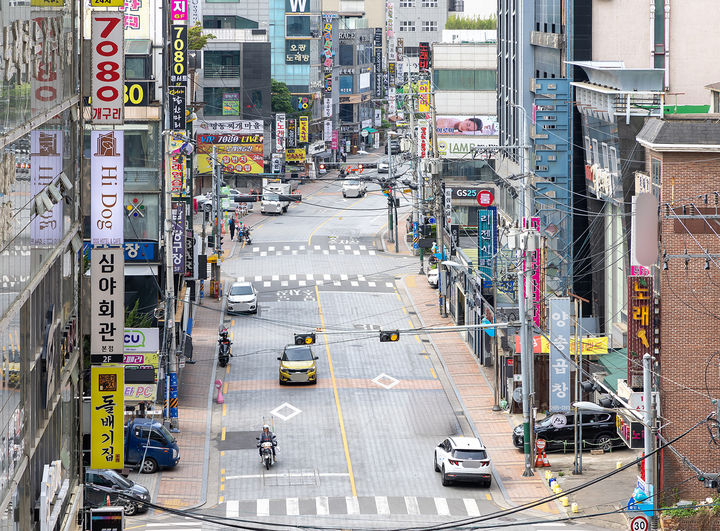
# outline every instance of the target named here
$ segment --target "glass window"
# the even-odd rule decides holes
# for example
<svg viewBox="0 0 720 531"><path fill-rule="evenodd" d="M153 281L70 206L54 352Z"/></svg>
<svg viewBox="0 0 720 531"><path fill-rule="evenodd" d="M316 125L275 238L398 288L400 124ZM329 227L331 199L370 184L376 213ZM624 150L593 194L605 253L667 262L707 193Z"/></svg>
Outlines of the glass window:
<svg viewBox="0 0 720 531"><path fill-rule="evenodd" d="M427 32L431 32L437 31L438 26L437 25L437 21L423 21L422 24L422 30Z"/></svg>
<svg viewBox="0 0 720 531"><path fill-rule="evenodd" d="M301 16L286 16L286 36L310 36L310 17L305 15Z"/></svg>
<svg viewBox="0 0 720 531"><path fill-rule="evenodd" d="M400 7L415 7L415 0L400 0Z"/></svg>
<svg viewBox="0 0 720 531"><path fill-rule="evenodd" d="M487 459L487 455L485 450L466 450L456 449L453 454L454 457L458 459L477 460L482 460Z"/></svg>
<svg viewBox="0 0 720 531"><path fill-rule="evenodd" d="M617 151L615 147L609 147L610 170L614 175L618 176L618 166Z"/></svg>
<svg viewBox="0 0 720 531"><path fill-rule="evenodd" d="M236 96L243 92L240 87L204 87L204 97L206 104L203 110L206 116L240 116L240 111L239 105L234 105L238 102Z"/></svg>
<svg viewBox="0 0 720 531"><path fill-rule="evenodd" d="M308 361L313 359L312 351L310 347L299 346L301 347L289 348L285 350L283 356L283 360L288 361Z"/></svg>
<svg viewBox="0 0 720 531"><path fill-rule="evenodd" d="M585 139L585 158L586 164L592 165L592 147L591 142L589 136L585 136L584 141Z"/></svg>
<svg viewBox="0 0 720 531"><path fill-rule="evenodd" d="M592 139L591 142L592 142L593 162L599 166L600 167L602 167L601 155L599 150L598 143L597 139Z"/></svg>
<svg viewBox="0 0 720 531"><path fill-rule="evenodd" d="M438 1L436 0L422 0L422 7L426 8L437 7L438 7Z"/></svg>
<svg viewBox="0 0 720 531"><path fill-rule="evenodd" d="M400 24L400 32L414 32L415 30L415 22L413 21L401 21Z"/></svg>
<svg viewBox="0 0 720 531"><path fill-rule="evenodd" d="M146 79L150 76L147 75L146 66L148 63L148 57L144 56L125 56L125 75L126 79L134 79L141 80Z"/></svg>
<svg viewBox="0 0 720 531"><path fill-rule="evenodd" d="M354 48L352 44L340 44L339 49L339 64L343 66L353 66L353 52Z"/></svg>
<svg viewBox="0 0 720 531"><path fill-rule="evenodd" d="M603 167L606 169L610 169L609 156L608 151L608 147L607 143L603 142L601 145L602 150L603 162Z"/></svg>
<svg viewBox="0 0 720 531"><path fill-rule="evenodd" d="M496 70L436 70L434 73L434 82L437 89L446 91L459 90L471 91L490 90L496 90Z"/></svg>
<svg viewBox="0 0 720 531"><path fill-rule="evenodd" d="M340 87L339 90L340 94L353 94L353 75L340 75L339 78Z"/></svg>

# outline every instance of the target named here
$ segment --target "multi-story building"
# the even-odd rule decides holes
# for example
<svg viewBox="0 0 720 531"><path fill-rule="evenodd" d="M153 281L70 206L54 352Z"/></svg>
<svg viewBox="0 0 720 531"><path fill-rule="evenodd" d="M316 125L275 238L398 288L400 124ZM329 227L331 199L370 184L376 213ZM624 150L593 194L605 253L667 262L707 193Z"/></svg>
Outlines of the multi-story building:
<svg viewBox="0 0 720 531"><path fill-rule="evenodd" d="M78 322L79 286L83 263L79 233L81 223L79 165L81 146L77 85L80 16L78 3L66 2L50 6L4 1L0 13L4 50L29 51L7 55L0 68L0 238L0 529L27 530L38 528L40 519L49 518L51 509L58 507L57 523L73 521L81 507L81 456L77 429L80 413L77 397L82 394L83 381ZM50 509L39 500L51 487L57 496ZM58 482L49 480L51 469Z"/></svg>

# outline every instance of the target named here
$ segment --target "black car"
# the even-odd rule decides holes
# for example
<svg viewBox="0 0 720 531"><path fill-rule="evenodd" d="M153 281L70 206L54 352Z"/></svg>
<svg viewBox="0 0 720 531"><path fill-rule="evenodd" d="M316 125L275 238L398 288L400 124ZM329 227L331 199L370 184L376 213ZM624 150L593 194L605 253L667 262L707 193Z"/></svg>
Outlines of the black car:
<svg viewBox="0 0 720 531"><path fill-rule="evenodd" d="M582 426L583 450L601 449L609 452L614 446L625 446L623 441L618 435L616 429L616 414L609 412L582 412ZM547 417L535 423L535 439L545 439L547 444L546 449L550 451L574 451L574 413L557 413ZM515 447L522 449L524 443L523 424L514 427L512 438Z"/></svg>
<svg viewBox="0 0 720 531"><path fill-rule="evenodd" d="M109 495L111 505L123 506L125 515L130 516L140 512L148 511L148 506L142 502L150 502L151 498L148 489L122 476L113 470L103 469L86 469L85 490L85 499L88 505L95 507L105 506Z"/></svg>

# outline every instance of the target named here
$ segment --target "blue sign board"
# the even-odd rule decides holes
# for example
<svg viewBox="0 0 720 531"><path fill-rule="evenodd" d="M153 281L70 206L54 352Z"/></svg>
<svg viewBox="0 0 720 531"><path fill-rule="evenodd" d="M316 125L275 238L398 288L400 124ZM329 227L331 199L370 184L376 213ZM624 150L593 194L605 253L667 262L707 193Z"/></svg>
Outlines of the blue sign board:
<svg viewBox="0 0 720 531"><path fill-rule="evenodd" d="M497 247L497 216L496 207L478 208L478 272L484 287L489 286L488 282L493 280L493 264Z"/></svg>
<svg viewBox="0 0 720 531"><path fill-rule="evenodd" d="M549 301L550 325L550 340L549 411L554 412L567 412L571 410L570 391L570 336L571 302L569 297L552 297Z"/></svg>
<svg viewBox="0 0 720 531"><path fill-rule="evenodd" d="M124 256L125 262L153 262L158 260L157 251L158 242L148 241L126 241L122 246L124 249ZM89 259L91 256L91 250L93 246L88 242L83 242L83 254L88 254Z"/></svg>

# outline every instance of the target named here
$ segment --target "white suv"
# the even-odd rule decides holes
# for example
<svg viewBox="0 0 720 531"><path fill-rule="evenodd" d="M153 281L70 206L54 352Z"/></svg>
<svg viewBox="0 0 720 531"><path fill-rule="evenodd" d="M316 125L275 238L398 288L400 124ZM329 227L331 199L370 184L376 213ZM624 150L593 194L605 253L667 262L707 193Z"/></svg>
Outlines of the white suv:
<svg viewBox="0 0 720 531"><path fill-rule="evenodd" d="M491 486L492 477L490 460L484 446L478 438L458 436L447 438L435 448L434 467L435 471L442 473L442 486L449 486L453 481L474 482L481 482L487 487Z"/></svg>

